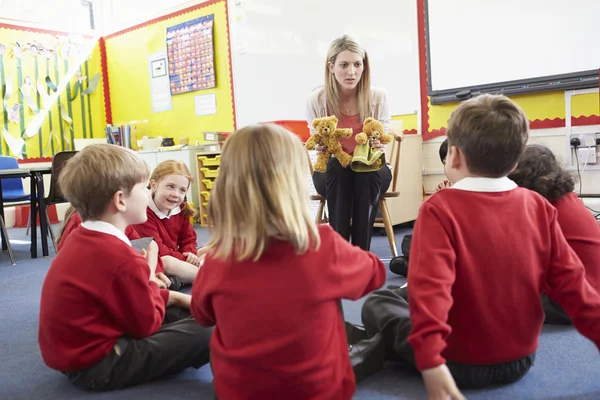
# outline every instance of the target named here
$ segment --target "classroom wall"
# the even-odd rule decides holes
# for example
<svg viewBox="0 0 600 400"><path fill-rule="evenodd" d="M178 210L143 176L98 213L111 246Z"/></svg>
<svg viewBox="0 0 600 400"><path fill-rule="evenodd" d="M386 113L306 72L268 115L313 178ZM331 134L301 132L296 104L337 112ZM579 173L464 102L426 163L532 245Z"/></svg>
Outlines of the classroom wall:
<svg viewBox="0 0 600 400"><path fill-rule="evenodd" d="M2 127L11 137L5 137L3 132L0 146L2 155L15 156L30 159L49 157L59 151L73 149L73 138L84 138L103 137L104 117L102 86L102 81L90 95L82 95L81 89L75 93L75 87L86 89L94 76L100 76L100 50L96 45L89 57L81 66L81 76L75 77L68 83L66 91L61 94L58 102L52 105L39 130L31 137L25 137L26 128L34 119L37 112L31 109L24 93L29 93L34 107L40 110L44 107L44 95L52 92L45 80L48 76L54 85L63 80L77 58L73 53L65 56L63 50L67 48L69 37L66 33L43 30L26 26L0 24L0 43L4 48L0 55L0 80L4 88L5 113L0 113ZM21 153L9 148L7 140L12 138L12 143L22 138L26 141ZM54 50L51 56L30 51L30 44ZM18 122L11 118L11 110L18 104ZM22 89L29 78L32 87L29 91ZM43 95L39 94L37 82L43 91Z"/></svg>
<svg viewBox="0 0 600 400"><path fill-rule="evenodd" d="M187 137L191 143L204 141L202 131L231 131L235 128L228 27L227 5L225 0L213 0L159 18L106 37L107 66L110 90L112 122L116 125L142 120L148 120L147 129L150 137L158 136L178 138ZM161 51L166 51L166 28L210 14L214 14L214 36L216 88L175 95L172 96L172 111L152 113L148 59L148 55ZM216 94L217 113L213 115L195 116L194 96Z"/></svg>

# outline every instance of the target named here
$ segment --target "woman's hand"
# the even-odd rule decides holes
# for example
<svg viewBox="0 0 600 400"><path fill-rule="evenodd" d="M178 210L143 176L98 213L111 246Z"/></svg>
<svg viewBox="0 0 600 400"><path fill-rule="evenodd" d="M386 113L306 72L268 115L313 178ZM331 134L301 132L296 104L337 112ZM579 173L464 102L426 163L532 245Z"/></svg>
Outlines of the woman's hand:
<svg viewBox="0 0 600 400"><path fill-rule="evenodd" d="M373 150L379 150L384 151L384 145L377 139L373 139L371 142L371 146Z"/></svg>
<svg viewBox="0 0 600 400"><path fill-rule="evenodd" d="M325 153L327 150L327 146L323 146L319 144L318 143L315 147L315 151L316 150L318 155Z"/></svg>

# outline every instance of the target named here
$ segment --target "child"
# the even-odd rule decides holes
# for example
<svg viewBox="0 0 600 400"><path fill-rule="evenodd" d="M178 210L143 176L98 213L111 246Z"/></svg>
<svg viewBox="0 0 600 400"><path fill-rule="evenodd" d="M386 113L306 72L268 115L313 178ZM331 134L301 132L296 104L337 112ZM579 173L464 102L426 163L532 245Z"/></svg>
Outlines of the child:
<svg viewBox="0 0 600 400"><path fill-rule="evenodd" d="M104 144L88 146L68 161L61 173L59 183L64 195L80 214L84 222L68 236L49 269L42 288L38 339L43 360L48 366L65 374L73 385L88 390L110 390L138 384L181 371L189 367L199 368L208 362L208 343L211 331L201 327L190 317L162 326L167 306L189 307L190 298L182 293L159 289L154 280L158 249L154 242L141 254L133 248L124 233L127 226L145 221L149 195L145 186L149 174L146 164L131 151L117 146Z"/></svg>
<svg viewBox="0 0 600 400"><path fill-rule="evenodd" d="M159 249L159 255L162 259L166 274L170 276L176 276L184 283L192 283L197 275L204 253L204 249L197 249L197 237L189 218L195 214L186 201L186 193L193 180L190 170L183 162L172 160L160 162L153 172L150 178L151 199L147 211L147 221L134 227L140 236L147 237L153 237L157 242Z"/></svg>
<svg viewBox="0 0 600 400"><path fill-rule="evenodd" d="M537 192L547 199L557 209L557 221L567 241L584 265L587 280L596 290L600 292L600 230L594 217L574 191L575 182L572 176L561 168L554 155L548 148L538 145L532 145L527 147L521 157L517 169L508 176L518 185ZM552 324L571 324L571 320L561 306L544 294L542 298L542 304L546 315L545 322Z"/></svg>
<svg viewBox="0 0 600 400"><path fill-rule="evenodd" d="M393 273L398 275L407 276L408 272L408 263L410 251L410 245L412 241L412 235L405 235L402 242L403 254L404 255L392 258L389 263L389 270ZM439 156L442 164L445 165L448 149L448 139L446 138L439 147ZM451 187L450 181L447 179L437 185L436 191Z"/></svg>
<svg viewBox="0 0 600 400"><path fill-rule="evenodd" d="M382 286L385 280L385 268L376 256L350 244L328 226L322 225L317 228L309 211L309 197L306 173L308 169L306 153L299 139L289 131L274 125L248 126L235 133L226 141L222 154L219 176L211 193L208 217L212 224L208 255L192 287L192 315L202 326L216 325L211 344L211 357L216 395L221 399L233 400L240 399L351 399L356 388L341 316L338 305L341 298L357 299Z"/></svg>
<svg viewBox="0 0 600 400"><path fill-rule="evenodd" d="M65 212L63 223L56 239L57 243L57 251L60 251L66 238L77 228L81 225L82 221L81 218L72 205ZM159 286L159 288L168 288L171 290L179 290L182 285L178 278L174 277L167 277L164 273L164 267L161 259L158 258L156 270L156 282ZM125 234L132 243L141 239L132 226L128 226L125 231Z"/></svg>
<svg viewBox="0 0 600 400"><path fill-rule="evenodd" d="M583 266L564 238L556 218L556 210L539 194L518 186L506 177L516 166L527 141L529 123L523 111L511 100L503 96L483 95L461 103L450 117L447 133L449 149L444 171L454 186L433 194L422 206L415 226L408 280L409 304L393 290L376 291L366 300L361 314L368 335L383 332L388 358L400 359L421 371L430 398L464 399L456 385L472 388L511 383L523 377L532 366L544 316L539 294L546 292L564 308L578 330L600 347L600 296L586 280Z"/></svg>

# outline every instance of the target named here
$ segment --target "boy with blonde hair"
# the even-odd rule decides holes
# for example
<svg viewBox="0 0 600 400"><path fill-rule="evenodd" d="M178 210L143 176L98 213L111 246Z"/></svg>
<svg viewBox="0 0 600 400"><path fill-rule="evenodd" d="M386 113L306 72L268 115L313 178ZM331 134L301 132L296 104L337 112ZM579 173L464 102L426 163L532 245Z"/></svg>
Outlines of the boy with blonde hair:
<svg viewBox="0 0 600 400"><path fill-rule="evenodd" d="M189 367L199 368L209 361L208 346L211 330L200 326L190 317L163 326L167 306L189 308L190 295L160 289L155 280L158 250L154 242L141 254L133 248L124 231L130 225L144 222L149 198L146 186L149 173L147 165L130 150L109 144L88 146L68 161L61 173L59 183L64 195L78 211L83 221L80 227L71 233L50 267L42 288L38 339L43 359L48 366L64 373L75 386L89 390L110 390L138 384L181 371Z"/></svg>
<svg viewBox="0 0 600 400"><path fill-rule="evenodd" d="M373 293L364 304L362 318L368 335L383 332L388 358L400 359L421 371L431 399L464 399L457 387L471 388L510 383L521 379L533 364L544 317L540 296L543 291L564 308L578 330L600 347L600 296L586 280L582 264L566 241L558 224L556 210L539 194L518 186L506 177L516 166L528 139L528 119L516 104L505 96L483 95L460 104L449 119L448 133L449 149L444 170L453 187L433 194L421 207L415 227L408 273L409 304L394 290L384 290Z"/></svg>

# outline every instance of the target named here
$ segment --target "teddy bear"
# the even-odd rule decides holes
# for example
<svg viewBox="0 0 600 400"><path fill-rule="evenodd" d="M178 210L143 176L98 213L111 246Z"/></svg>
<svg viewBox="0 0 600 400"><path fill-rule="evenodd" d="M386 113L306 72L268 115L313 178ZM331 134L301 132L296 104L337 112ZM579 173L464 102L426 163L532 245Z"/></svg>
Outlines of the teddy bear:
<svg viewBox="0 0 600 400"><path fill-rule="evenodd" d="M317 144L327 147L325 151L318 155L316 163L314 165L314 170L320 172L326 172L328 161L332 153L343 167L347 167L352 160L352 156L342 150L342 146L339 141L340 138L347 138L351 137L353 133L352 129L345 128L341 129L337 129L338 119L334 116L327 116L329 117L317 118L311 123L316 132L306 141L305 148L313 150Z"/></svg>
<svg viewBox="0 0 600 400"><path fill-rule="evenodd" d="M384 128L382 123L377 120L370 117L365 119L363 123L363 131L357 135L355 139L358 144L366 144L369 139L374 140L379 140L383 144L387 144L391 142L392 136L388 134L384 133Z"/></svg>

